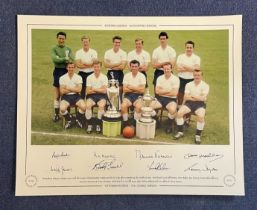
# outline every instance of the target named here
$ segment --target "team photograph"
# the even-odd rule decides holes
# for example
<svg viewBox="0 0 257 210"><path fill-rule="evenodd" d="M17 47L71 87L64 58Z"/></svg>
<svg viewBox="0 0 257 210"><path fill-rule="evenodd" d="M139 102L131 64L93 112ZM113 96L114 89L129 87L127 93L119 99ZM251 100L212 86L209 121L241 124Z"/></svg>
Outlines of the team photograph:
<svg viewBox="0 0 257 210"><path fill-rule="evenodd" d="M229 34L228 30L124 30L78 30L56 29L33 29L31 34L32 44L31 52L32 76L31 145L143 145L166 144L221 145L229 145Z"/></svg>

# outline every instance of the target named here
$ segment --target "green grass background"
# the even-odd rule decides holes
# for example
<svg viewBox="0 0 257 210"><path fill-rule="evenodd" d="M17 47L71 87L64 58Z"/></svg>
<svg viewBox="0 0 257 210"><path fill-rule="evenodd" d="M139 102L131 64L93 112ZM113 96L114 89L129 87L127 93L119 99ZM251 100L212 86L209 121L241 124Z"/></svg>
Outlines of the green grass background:
<svg viewBox="0 0 257 210"><path fill-rule="evenodd" d="M169 36L169 43L176 51L178 55L184 52L184 44L188 39L196 42L195 53L201 57L201 68L204 73L204 79L210 86L210 91L207 104L206 124L202 136L202 144L229 144L228 87L229 80L228 75L228 30L197 30L193 31L167 31ZM56 33L63 30L37 29L32 29L32 127L32 131L43 132L50 132L64 134L78 134L82 135L86 133L85 131L77 128L73 128L67 131L62 128L62 122L52 123L53 107L53 89L52 84L53 80L52 75L54 67L50 57L50 50L56 43ZM155 48L159 45L158 35L161 31L93 31L71 30L64 30L67 34L66 45L70 47L74 53L81 48L81 44L80 37L85 34L91 36L91 48L95 49L98 53L98 58L103 61L104 54L106 50L112 48L112 37L118 35L123 38L121 48L127 52L134 50L134 42L135 38L140 37L144 39L144 49L151 54ZM110 138L110 140L74 138L53 136L47 136L36 134L32 134L32 144L38 145L47 144L137 144L134 142L126 142L116 141ZM178 141L173 140L172 135L167 135L162 128L157 130L154 141L158 144L158 141L188 144L194 144L194 136L196 124L194 115L190 126L185 132L185 137ZM150 65L148 72L148 84L150 84L150 91L153 93L152 79L154 70ZM138 144L147 144L144 140L140 140ZM103 66L102 71L107 73ZM165 128L165 119L162 124Z"/></svg>

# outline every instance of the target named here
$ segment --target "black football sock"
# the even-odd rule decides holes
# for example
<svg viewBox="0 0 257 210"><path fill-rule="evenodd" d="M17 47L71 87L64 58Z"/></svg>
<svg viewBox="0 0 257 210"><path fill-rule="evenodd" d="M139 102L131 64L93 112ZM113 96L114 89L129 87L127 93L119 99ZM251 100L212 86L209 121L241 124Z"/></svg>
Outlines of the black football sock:
<svg viewBox="0 0 257 210"><path fill-rule="evenodd" d="M196 134L195 135L201 136L201 134L202 130L200 130L196 129Z"/></svg>
<svg viewBox="0 0 257 210"><path fill-rule="evenodd" d="M59 110L60 112L59 108L55 108L55 114L58 115L59 115Z"/></svg>

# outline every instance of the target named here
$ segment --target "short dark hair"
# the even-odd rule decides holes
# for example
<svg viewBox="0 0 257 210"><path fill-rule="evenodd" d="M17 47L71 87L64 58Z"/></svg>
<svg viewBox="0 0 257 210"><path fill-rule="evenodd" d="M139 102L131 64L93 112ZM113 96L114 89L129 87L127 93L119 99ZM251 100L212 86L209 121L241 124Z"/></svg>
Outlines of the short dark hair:
<svg viewBox="0 0 257 210"><path fill-rule="evenodd" d="M185 45L186 46L188 44L194 45L193 46L194 49L195 43L192 41L190 40L186 42Z"/></svg>
<svg viewBox="0 0 257 210"><path fill-rule="evenodd" d="M165 36L168 40L168 34L165 32L161 32L159 35L159 40L161 36Z"/></svg>
<svg viewBox="0 0 257 210"><path fill-rule="evenodd" d="M170 62L166 62L161 66L163 67L167 65L169 65L172 69L172 64Z"/></svg>
<svg viewBox="0 0 257 210"><path fill-rule="evenodd" d="M101 64L99 65L102 66L102 62L99 60L95 60L93 61L93 65Z"/></svg>
<svg viewBox="0 0 257 210"><path fill-rule="evenodd" d="M61 35L65 36L66 39L66 33L64 32L58 32L56 36L58 38L59 35Z"/></svg>
<svg viewBox="0 0 257 210"><path fill-rule="evenodd" d="M123 39L119 36L114 36L112 39L113 43L115 39L117 39L121 41Z"/></svg>
<svg viewBox="0 0 257 210"><path fill-rule="evenodd" d="M194 72L199 73L197 72L201 73L202 77L203 76L203 72L199 69L194 69Z"/></svg>
<svg viewBox="0 0 257 210"><path fill-rule="evenodd" d="M140 62L137 60L132 60L131 62L130 60L130 65L133 64L138 64L138 66L140 66Z"/></svg>

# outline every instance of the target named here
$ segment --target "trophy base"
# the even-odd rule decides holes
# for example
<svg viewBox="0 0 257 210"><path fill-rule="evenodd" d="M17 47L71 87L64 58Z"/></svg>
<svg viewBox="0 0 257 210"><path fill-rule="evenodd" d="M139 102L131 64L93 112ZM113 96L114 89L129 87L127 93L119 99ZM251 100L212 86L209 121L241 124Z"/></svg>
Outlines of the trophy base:
<svg viewBox="0 0 257 210"><path fill-rule="evenodd" d="M141 139L153 139L155 136L156 121L154 119L151 123L147 123L141 122L138 120L136 122L136 136Z"/></svg>
<svg viewBox="0 0 257 210"><path fill-rule="evenodd" d="M109 137L114 137L120 135L121 131L121 120L117 121L107 121L103 120L103 135Z"/></svg>
<svg viewBox="0 0 257 210"><path fill-rule="evenodd" d="M112 111L108 111L104 114L103 119L104 120L110 122L114 122L121 121L122 119L121 115L120 113L115 111L116 112Z"/></svg>

